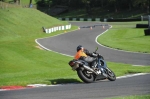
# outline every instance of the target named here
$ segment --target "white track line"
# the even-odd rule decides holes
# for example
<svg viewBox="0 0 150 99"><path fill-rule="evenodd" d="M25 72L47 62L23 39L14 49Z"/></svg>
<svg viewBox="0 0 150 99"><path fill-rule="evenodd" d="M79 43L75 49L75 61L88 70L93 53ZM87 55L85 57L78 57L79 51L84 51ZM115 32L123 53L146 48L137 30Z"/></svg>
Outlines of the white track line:
<svg viewBox="0 0 150 99"><path fill-rule="evenodd" d="M123 76L117 77L117 79L127 78L137 76L143 75L150 74L150 73L139 73L135 74L131 74Z"/></svg>
<svg viewBox="0 0 150 99"><path fill-rule="evenodd" d="M138 53L140 52L135 52L120 50L116 49L105 46L97 42L98 37L99 37L108 31L110 29L108 29L96 37L95 42L101 46L107 48L114 50L125 52ZM125 78L130 77L142 75L145 75L149 73L137 73L139 74L135 74L123 76L117 77L117 79ZM43 46L39 43L37 41L38 39L35 40L35 41L38 45L47 50L50 51L61 54L66 56L73 57L73 56L66 54L61 53L54 51L51 50ZM56 35L54 36L63 35L63 33L61 34ZM142 66L140 65L132 65L135 66ZM144 54L149 54L147 53L141 53ZM41 38L39 39L43 39L45 38ZM109 27L112 28L112 26ZM50 37L45 37L48 38ZM67 33L69 33L68 31ZM52 37L54 37L53 35ZM75 31L76 31L76 30L75 29ZM71 31L70 30L70 32L71 32Z"/></svg>
<svg viewBox="0 0 150 99"><path fill-rule="evenodd" d="M96 37L95 42L99 45L106 48L119 51L126 52L135 53L139 53L141 52L134 52L130 51L120 50L113 48L105 46L99 43L97 39L99 38L97 37L99 37L108 31L110 29L108 29ZM140 53L142 54L148 54L150 53ZM110 27L111 28L112 28L111 24Z"/></svg>

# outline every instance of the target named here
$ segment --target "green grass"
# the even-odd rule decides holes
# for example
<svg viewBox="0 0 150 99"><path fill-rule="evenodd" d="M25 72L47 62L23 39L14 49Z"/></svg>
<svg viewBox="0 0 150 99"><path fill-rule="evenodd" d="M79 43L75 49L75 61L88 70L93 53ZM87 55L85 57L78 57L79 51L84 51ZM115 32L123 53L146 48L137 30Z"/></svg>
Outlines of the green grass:
<svg viewBox="0 0 150 99"><path fill-rule="evenodd" d="M150 99L150 95L136 95L132 96L127 96L119 97L109 98L105 98L108 99Z"/></svg>
<svg viewBox="0 0 150 99"><path fill-rule="evenodd" d="M138 24L142 22L123 22L121 23L117 22L113 22L111 23L107 23L113 26L112 27L108 32L107 32L102 35L98 38L98 42L106 46L114 48L121 50L131 51L135 52L150 53L150 36L145 36L144 31L144 29L136 28L135 28L137 23ZM145 23L146 25L146 22Z"/></svg>
<svg viewBox="0 0 150 99"><path fill-rule="evenodd" d="M45 82L50 83L51 78L53 80L59 78L63 78L68 76L72 78L75 78L70 76L73 72L70 71L70 67L66 66L68 62L72 58L60 55L49 51L41 50L36 46L39 46L35 43L35 39L43 37L53 36L62 33L64 33L64 31L55 32L50 34L47 34L43 32L42 27L43 26L47 28L49 27L68 24L67 22L63 22L56 19L38 11L39 10L24 8L9 8L5 9L0 9L0 21L1 19L0 26L0 65L0 76L0 86L7 85L25 85L28 83L40 83ZM68 31L74 30L78 28L74 25L71 30ZM68 73L64 72L68 70Z"/></svg>
<svg viewBox="0 0 150 99"><path fill-rule="evenodd" d="M61 55L53 52L40 49L36 43L35 44L35 39L44 37L48 37L63 33L64 33L64 31L60 31L49 34L44 33L42 29L43 26L47 28L50 27L58 25L64 25L69 23L61 21L60 21L43 13L38 11L38 10L26 8L6 8L4 9L0 9L0 76L0 86L11 85L24 85L38 83L52 84L63 83L77 82L81 82L76 73L76 72L72 71L68 64L68 62L73 58L67 56ZM130 73L150 73L150 66L140 67L135 67L129 64L125 64L108 62L108 66L116 73L116 76L121 76ZM69 31L77 29L77 28L78 27L74 26Z"/></svg>
<svg viewBox="0 0 150 99"><path fill-rule="evenodd" d="M23 5L29 5L30 0L20 0L22 6ZM13 0L6 0L4 1L8 3L11 2L13 3ZM36 4L36 0L32 0L32 4Z"/></svg>

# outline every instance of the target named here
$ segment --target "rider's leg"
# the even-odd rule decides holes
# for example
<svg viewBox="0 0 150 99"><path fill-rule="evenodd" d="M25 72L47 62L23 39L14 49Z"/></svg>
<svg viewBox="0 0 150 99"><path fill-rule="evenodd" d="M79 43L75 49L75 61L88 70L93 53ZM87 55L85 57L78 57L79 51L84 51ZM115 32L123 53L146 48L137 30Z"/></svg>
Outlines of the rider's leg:
<svg viewBox="0 0 150 99"><path fill-rule="evenodd" d="M94 66L95 62L96 62L96 58L92 57L89 57L89 56L83 59L91 65L91 67Z"/></svg>

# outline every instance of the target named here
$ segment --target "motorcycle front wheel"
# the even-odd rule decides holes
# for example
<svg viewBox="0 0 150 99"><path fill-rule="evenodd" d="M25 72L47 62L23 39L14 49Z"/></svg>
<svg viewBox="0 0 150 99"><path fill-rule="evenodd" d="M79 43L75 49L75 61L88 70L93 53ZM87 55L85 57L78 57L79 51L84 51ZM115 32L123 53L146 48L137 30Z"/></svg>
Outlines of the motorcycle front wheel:
<svg viewBox="0 0 150 99"><path fill-rule="evenodd" d="M92 73L88 73L88 71L86 70L77 69L77 73L79 77L82 81L86 83L90 83L94 82L94 75Z"/></svg>
<svg viewBox="0 0 150 99"><path fill-rule="evenodd" d="M113 81L117 80L116 79L116 75L115 74L111 69L107 68L106 67L106 72L108 76L108 80Z"/></svg>

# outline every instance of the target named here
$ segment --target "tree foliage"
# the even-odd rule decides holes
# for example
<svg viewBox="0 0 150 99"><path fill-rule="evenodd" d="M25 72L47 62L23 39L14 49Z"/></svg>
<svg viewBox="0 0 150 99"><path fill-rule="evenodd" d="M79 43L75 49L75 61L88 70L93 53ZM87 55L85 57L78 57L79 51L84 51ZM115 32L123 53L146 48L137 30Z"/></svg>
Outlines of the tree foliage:
<svg viewBox="0 0 150 99"><path fill-rule="evenodd" d="M144 9L144 10L146 9L148 13L150 10L150 0L34 0L37 4L39 6L44 7L48 7L58 5L66 6L74 8L86 8L87 12L92 8L97 7L106 7L116 12L120 10L125 10L140 9ZM20 1L25 1L23 0L0 0L4 2L9 1L19 2L20 4ZM33 0L28 0L30 5L31 2L32 3Z"/></svg>
<svg viewBox="0 0 150 99"><path fill-rule="evenodd" d="M142 9L143 9L147 8L147 11L150 7L149 8L150 4L150 0L37 0L39 1L43 1L47 2L48 1L52 1L52 5L62 5L72 7L78 8L85 7L88 5L91 7L89 8L96 7L107 7L105 6L109 7L115 11L128 9L130 10L135 8Z"/></svg>

